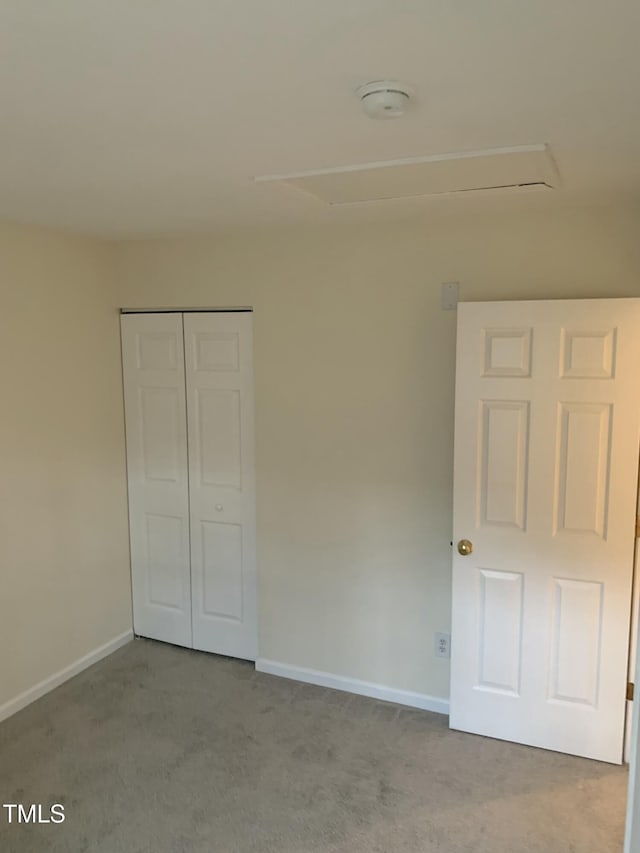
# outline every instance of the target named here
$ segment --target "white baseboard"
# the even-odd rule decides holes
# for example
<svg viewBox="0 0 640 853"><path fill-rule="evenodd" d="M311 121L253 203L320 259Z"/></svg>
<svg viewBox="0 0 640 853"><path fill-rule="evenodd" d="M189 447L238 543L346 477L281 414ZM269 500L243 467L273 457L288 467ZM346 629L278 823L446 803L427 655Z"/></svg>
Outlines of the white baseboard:
<svg viewBox="0 0 640 853"><path fill-rule="evenodd" d="M256 670L262 672L290 679L340 690L347 692L447 715L449 714L449 701L443 698L435 697L420 693L398 689L375 683L367 682L325 672L302 667L298 667L258 657L256 661Z"/></svg>
<svg viewBox="0 0 640 853"><path fill-rule="evenodd" d="M66 667L53 674L27 690L0 706L0 722L6 719L87 668L115 651L133 639L133 630L128 630L85 655Z"/></svg>

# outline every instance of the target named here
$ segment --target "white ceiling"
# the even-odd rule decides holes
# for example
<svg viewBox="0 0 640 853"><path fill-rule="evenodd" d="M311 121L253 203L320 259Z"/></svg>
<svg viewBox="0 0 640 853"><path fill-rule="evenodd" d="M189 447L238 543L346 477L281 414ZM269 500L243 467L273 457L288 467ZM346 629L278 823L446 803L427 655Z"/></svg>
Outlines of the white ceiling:
<svg viewBox="0 0 640 853"><path fill-rule="evenodd" d="M631 0L299 0L0 0L0 216L112 237L133 237L289 222L341 222L415 214L435 205L478 205L478 199L412 200L335 209L291 187L253 181L253 176L286 173L390 159L497 147L549 143L563 177L563 188L547 194L566 199L585 195L640 194L640 49L640 2ZM415 88L415 106L403 120L373 121L362 114L353 91L363 82L391 76Z"/></svg>

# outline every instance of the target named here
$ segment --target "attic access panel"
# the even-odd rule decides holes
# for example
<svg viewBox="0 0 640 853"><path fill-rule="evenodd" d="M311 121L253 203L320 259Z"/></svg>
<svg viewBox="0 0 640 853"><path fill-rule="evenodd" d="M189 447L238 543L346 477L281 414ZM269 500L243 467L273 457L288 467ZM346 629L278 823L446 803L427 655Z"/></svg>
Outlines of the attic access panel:
<svg viewBox="0 0 640 853"><path fill-rule="evenodd" d="M434 155L426 157L377 162L282 175L257 176L256 182L280 182L308 193L330 205L338 205L485 190L530 188L551 189L559 185L559 174L547 145L533 145L480 151Z"/></svg>

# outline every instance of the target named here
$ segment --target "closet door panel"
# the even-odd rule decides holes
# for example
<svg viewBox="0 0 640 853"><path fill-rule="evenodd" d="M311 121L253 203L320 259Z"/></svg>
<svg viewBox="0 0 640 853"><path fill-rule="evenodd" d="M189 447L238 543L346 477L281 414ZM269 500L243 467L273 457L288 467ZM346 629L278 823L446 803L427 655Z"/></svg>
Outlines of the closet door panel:
<svg viewBox="0 0 640 853"><path fill-rule="evenodd" d="M183 330L181 313L171 314L128 314L121 317L127 453L134 629L137 634L185 646L192 646L188 474Z"/></svg>
<svg viewBox="0 0 640 853"><path fill-rule="evenodd" d="M252 342L252 313L185 313L184 319L189 455L193 641L194 648L252 660L257 656L256 572L255 559L255 500Z"/></svg>

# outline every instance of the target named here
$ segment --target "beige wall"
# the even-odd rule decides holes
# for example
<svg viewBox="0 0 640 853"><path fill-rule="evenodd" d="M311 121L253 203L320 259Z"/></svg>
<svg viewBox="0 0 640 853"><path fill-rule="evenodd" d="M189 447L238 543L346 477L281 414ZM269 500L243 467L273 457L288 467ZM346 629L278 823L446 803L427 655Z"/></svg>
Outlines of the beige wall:
<svg viewBox="0 0 640 853"><path fill-rule="evenodd" d="M2 272L2 310L0 316L2 410L0 428L3 456L0 484L1 523L0 544L0 706L131 628L122 399L119 359L118 319L111 292L112 260L109 246L88 240L65 237L34 228L0 225L0 253Z"/></svg>
<svg viewBox="0 0 640 853"><path fill-rule="evenodd" d="M640 219L633 210L599 207L588 212L576 210L536 211L387 226L280 230L214 239L186 239L119 244L116 257L117 301L127 307L254 306L255 340L260 655L265 658L438 696L448 696L448 663L433 657L433 632L449 629L452 453L455 313L440 311L440 282L459 279L463 300L639 295L640 291Z"/></svg>
<svg viewBox="0 0 640 853"><path fill-rule="evenodd" d="M601 207L590 210L536 211L387 226L281 230L224 237L107 244L16 226L0 226L2 269L3 411L0 426L3 441L0 626L0 706L131 627L119 333L115 307L254 306L255 335L260 653L265 658L437 696L448 696L448 664L433 656L433 633L449 627L452 449L455 313L439 310L440 282L460 279L462 299L526 298L639 295L640 291L640 218L634 210Z"/></svg>

